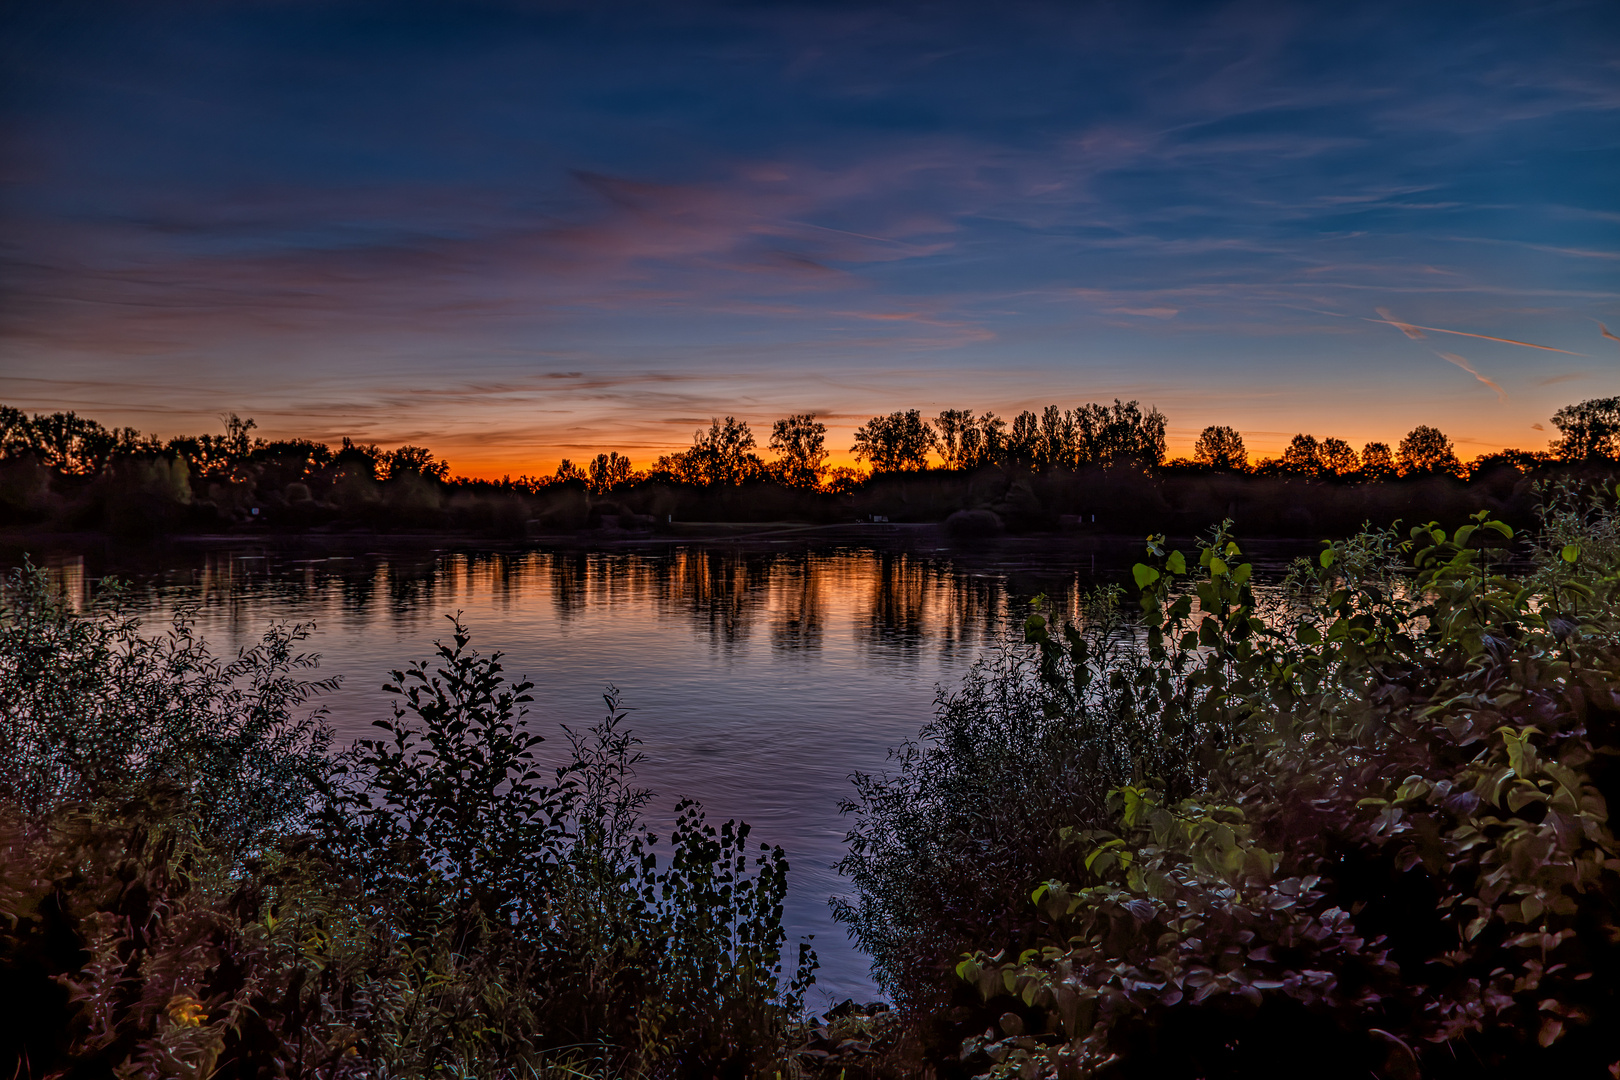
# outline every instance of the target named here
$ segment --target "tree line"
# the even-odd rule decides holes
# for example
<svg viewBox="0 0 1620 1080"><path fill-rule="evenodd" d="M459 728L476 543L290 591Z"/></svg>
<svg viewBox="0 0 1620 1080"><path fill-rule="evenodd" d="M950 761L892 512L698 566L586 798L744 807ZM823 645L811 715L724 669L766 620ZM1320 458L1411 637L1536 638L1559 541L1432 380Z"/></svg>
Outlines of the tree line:
<svg viewBox="0 0 1620 1080"><path fill-rule="evenodd" d="M1508 449L1461 461L1449 436L1432 425L1418 424L1395 445L1371 440L1358 451L1345 439L1297 433L1279 456L1252 461L1240 431L1225 425L1207 425L1196 439L1192 457L1167 459L1166 416L1155 407L1142 408L1139 402L1088 403L1072 410L1050 404L1039 413L1025 409L1009 423L989 410L948 409L929 419L918 408L874 416L856 430L850 452L871 471L828 466L827 427L811 412L775 421L768 445L776 460L761 459L750 425L729 415L695 431L690 449L659 457L648 469L636 471L629 458L616 452L599 454L582 467L565 458L554 476L530 483L581 482L596 493L647 482L708 486L763 482L837 492L847 491L871 475L938 470L960 472L989 467L1045 471L1128 466L1140 471L1221 472L1310 479L1375 482L1411 476L1465 477L1507 465L1525 471L1542 465L1620 459L1620 396L1564 406L1550 418L1561 434L1543 451Z"/></svg>
<svg viewBox="0 0 1620 1080"><path fill-rule="evenodd" d="M737 513L745 485L756 503L768 488L799 502L878 491L885 479L925 473L961 487L988 469L1007 479L1105 478L1110 486L1161 477L1251 477L1352 485L1415 477L1476 478L1487 474L1620 459L1620 397L1587 400L1561 408L1550 418L1559 433L1544 451L1509 449L1461 461L1450 438L1433 425L1418 425L1397 443L1369 442L1358 449L1342 438L1297 433L1278 457L1253 460L1238 429L1211 424L1199 434L1190 457L1167 458L1165 414L1136 401L1024 410L1009 422L992 412L948 408L929 418L916 408L874 416L856 429L849 450L862 468L831 465L827 424L811 412L776 419L762 445L747 421L728 415L694 431L691 445L639 467L625 454L610 450L579 463L565 458L553 473L488 481L452 476L450 464L426 447L406 444L391 450L345 437L337 446L302 438L268 440L255 434L256 421L228 414L219 433L161 439L127 427L111 428L72 412L33 415L0 405L0 517L12 522L64 517L63 501L128 503L124 517L140 519L143 506L170 506L170 517L215 516L240 522L264 510L281 523L301 528L329 521L446 524L445 513L509 517L508 532L533 515L515 500L676 490L728 502L702 513ZM684 507L638 507L637 513L665 516ZM782 503L782 514L806 513L808 505ZM177 519L162 527L190 527Z"/></svg>

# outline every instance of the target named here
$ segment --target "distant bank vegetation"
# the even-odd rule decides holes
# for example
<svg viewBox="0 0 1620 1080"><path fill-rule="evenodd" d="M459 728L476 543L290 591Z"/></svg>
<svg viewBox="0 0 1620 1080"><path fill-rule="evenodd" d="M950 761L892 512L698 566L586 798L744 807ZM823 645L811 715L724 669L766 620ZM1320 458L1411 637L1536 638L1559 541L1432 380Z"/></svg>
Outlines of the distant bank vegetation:
<svg viewBox="0 0 1620 1080"><path fill-rule="evenodd" d="M565 458L553 474L486 481L451 476L450 465L426 447L263 439L252 419L226 416L223 433L161 440L130 428L112 429L73 413L35 414L0 405L0 524L137 534L247 528L456 529L515 536L595 529L638 531L672 521L801 520L959 521L965 531L1033 531L1083 525L1132 531L1142 525L1194 528L1212 518L1233 517L1253 535L1300 535L1398 516L1416 500L1439 517L1483 504L1513 519L1529 512L1528 483L1538 475L1589 471L1620 459L1620 396L1567 405L1550 419L1560 434L1542 451L1508 449L1463 462L1443 431L1420 424L1395 445L1372 441L1358 449L1342 438L1297 434L1279 457L1252 462L1240 431L1212 424L1199 435L1191 458L1166 459L1166 416L1135 401L1021 412L1010 423L990 412L946 409L931 419L914 409L874 417L856 430L851 452L865 469L830 466L826 426L810 412L775 420L764 450L748 424L729 415L697 430L689 449L661 456L643 469L615 450L579 464Z"/></svg>

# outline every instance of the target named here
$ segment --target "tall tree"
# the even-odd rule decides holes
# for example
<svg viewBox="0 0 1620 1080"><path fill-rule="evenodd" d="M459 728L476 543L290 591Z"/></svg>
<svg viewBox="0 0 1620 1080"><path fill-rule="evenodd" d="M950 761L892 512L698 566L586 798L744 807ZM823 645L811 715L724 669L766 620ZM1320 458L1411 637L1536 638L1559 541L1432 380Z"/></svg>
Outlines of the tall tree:
<svg viewBox="0 0 1620 1080"><path fill-rule="evenodd" d="M1076 414L1062 409L1054 405L1049 405L1043 411L1040 421L1040 434L1036 456L1037 466L1043 469L1060 468L1075 469L1078 465Z"/></svg>
<svg viewBox="0 0 1620 1080"><path fill-rule="evenodd" d="M934 422L937 438L936 444L945 469L958 470L972 466L969 444L977 442L978 427L972 410L948 410L940 411Z"/></svg>
<svg viewBox="0 0 1620 1080"><path fill-rule="evenodd" d="M1359 458L1352 446L1343 439L1328 437L1321 441L1318 450L1318 457L1322 472L1327 475L1341 477L1355 474L1359 469Z"/></svg>
<svg viewBox="0 0 1620 1080"><path fill-rule="evenodd" d="M1248 469L1248 454L1241 434L1233 427L1210 425L1201 432L1194 446L1194 460L1201 464L1217 469L1242 472Z"/></svg>
<svg viewBox="0 0 1620 1080"><path fill-rule="evenodd" d="M600 494L608 493L630 480L632 473L630 459L615 452L598 454L589 464L587 484L592 492Z"/></svg>
<svg viewBox="0 0 1620 1080"><path fill-rule="evenodd" d="M694 444L687 454L691 471L698 482L708 485L734 485L759 476L763 470L763 464L753 452L756 445L755 439L746 423L727 415L724 420L712 419L709 430L697 429L694 434Z"/></svg>
<svg viewBox="0 0 1620 1080"><path fill-rule="evenodd" d="M1396 457L1396 465L1401 475L1444 475L1457 476L1461 471L1461 464L1456 456L1450 439L1435 427L1420 425L1411 430L1398 446Z"/></svg>
<svg viewBox="0 0 1620 1080"><path fill-rule="evenodd" d="M1116 398L1112 406L1093 403L1085 405L1073 413L1077 441L1081 448L1077 453L1078 461L1110 467L1133 464L1143 468L1154 468L1162 463L1166 450L1167 418L1154 406L1144 413L1136 400L1123 404Z"/></svg>
<svg viewBox="0 0 1620 1080"><path fill-rule="evenodd" d="M818 487L826 469L826 425L817 421L814 413L801 413L774 422L769 448L779 456L774 469L783 482L791 486L810 488Z"/></svg>
<svg viewBox="0 0 1620 1080"><path fill-rule="evenodd" d="M1314 478L1321 470L1320 446L1314 436L1307 434L1296 434L1284 451L1280 461L1283 471L1300 476Z"/></svg>
<svg viewBox="0 0 1620 1080"><path fill-rule="evenodd" d="M1040 450L1040 440L1039 419L1033 411L1023 410L1015 417L1005 441L1005 457L1009 464L1032 467L1036 465Z"/></svg>
<svg viewBox="0 0 1620 1080"><path fill-rule="evenodd" d="M1566 461L1620 458L1620 396L1588 400L1561 408L1551 419L1562 435L1551 443L1551 449Z"/></svg>
<svg viewBox="0 0 1620 1080"><path fill-rule="evenodd" d="M970 469L1003 463L1006 453L1006 421L988 411L978 417L973 424L961 433L961 467Z"/></svg>
<svg viewBox="0 0 1620 1080"><path fill-rule="evenodd" d="M1394 460L1389 445L1382 442L1369 442L1364 445L1360 457L1360 473L1364 479L1375 481L1385 480L1396 475Z"/></svg>
<svg viewBox="0 0 1620 1080"><path fill-rule="evenodd" d="M927 454L936 444L937 438L932 425L915 409L872 418L855 432L855 442L850 451L859 459L869 461L875 472L919 471L927 468Z"/></svg>

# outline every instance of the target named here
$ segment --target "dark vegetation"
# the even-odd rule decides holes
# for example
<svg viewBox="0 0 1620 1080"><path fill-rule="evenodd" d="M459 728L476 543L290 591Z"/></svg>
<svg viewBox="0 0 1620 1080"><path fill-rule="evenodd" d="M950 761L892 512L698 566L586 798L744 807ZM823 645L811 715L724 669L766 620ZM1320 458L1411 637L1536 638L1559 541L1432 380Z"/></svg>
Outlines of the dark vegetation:
<svg viewBox="0 0 1620 1080"><path fill-rule="evenodd" d="M931 420L915 409L873 418L857 430L851 452L870 469L829 468L825 426L808 413L774 422L766 461L748 424L727 416L696 432L692 446L639 470L615 450L581 465L564 460L552 476L482 481L451 477L448 464L421 446L390 450L346 440L337 448L303 439L268 441L254 436L255 422L228 416L223 434L159 440L129 429L111 430L70 413L31 416L0 405L0 526L101 531L129 540L175 533L335 530L412 531L454 530L507 538L597 531L608 536L659 531L673 522L940 522L960 537L1066 529L1191 534L1212 520L1231 519L1249 537L1346 534L1368 520L1384 524L1419 513L1453 526L1482 506L1518 527L1533 522L1532 483L1558 477L1591 478L1620 458L1620 397L1567 406L1551 418L1561 434L1546 451L1501 451L1462 464L1444 433L1419 425L1394 447L1371 442L1358 451L1342 439L1297 435L1281 457L1252 464L1239 432L1215 425L1201 433L1192 459L1166 460L1165 416L1132 402L1022 412L1010 424L991 413L947 409Z"/></svg>
<svg viewBox="0 0 1620 1080"><path fill-rule="evenodd" d="M311 698L331 685L303 678L315 659L298 651L306 628L281 625L232 662L213 657L181 611L168 633L149 636L120 611L116 589L86 614L66 609L39 572L25 566L7 581L0 624L0 926L0 1058L7 1076L301 1077L306 1076L757 1076L776 1068L815 966L807 949L784 973L781 917L787 868L781 849L752 844L746 824L709 825L696 804L682 803L671 835L654 837L639 816L649 794L633 785L637 752L613 690L604 722L586 731L564 730L564 765L543 769L536 759L541 738L526 715L530 684L506 678L498 654L480 655L459 622L434 656L390 676L399 703L377 737L334 754Z"/></svg>
<svg viewBox="0 0 1620 1080"><path fill-rule="evenodd" d="M1533 541L1482 511L1460 528L1365 529L1295 565L1282 589L1257 591L1237 540L1222 528L1187 555L1154 538L1134 574L1142 616L1123 618L1120 591L1096 593L1084 619L1060 626L1032 613L1020 643L986 660L886 775L858 778L846 872L857 895L839 910L901 1012L850 1076L1140 1077L1147 1078L1614 1076L1620 1065L1620 852L1607 809L1620 792L1620 491L1561 487L1544 492Z"/></svg>

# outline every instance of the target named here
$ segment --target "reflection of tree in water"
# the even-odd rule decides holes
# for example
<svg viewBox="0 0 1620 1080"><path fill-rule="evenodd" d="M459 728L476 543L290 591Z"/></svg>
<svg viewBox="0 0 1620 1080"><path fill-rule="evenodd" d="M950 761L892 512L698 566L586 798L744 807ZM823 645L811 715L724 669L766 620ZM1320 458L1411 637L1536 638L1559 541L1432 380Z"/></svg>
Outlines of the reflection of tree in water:
<svg viewBox="0 0 1620 1080"><path fill-rule="evenodd" d="M461 556L452 556L439 563L425 565L392 560L379 565L376 577L381 579L380 586L386 593L390 616L397 620L408 619L434 607L435 599L446 585L453 589L455 579L467 572L467 560Z"/></svg>
<svg viewBox="0 0 1620 1080"><path fill-rule="evenodd" d="M783 556L772 563L769 570L772 644L777 649L800 650L820 648L826 618L827 575L820 560L806 556L796 557Z"/></svg>
<svg viewBox="0 0 1620 1080"><path fill-rule="evenodd" d="M1007 598L1004 581L988 575L973 575L946 566L935 578L931 633L938 638L941 652L980 648L1003 623L1007 614Z"/></svg>
<svg viewBox="0 0 1620 1080"><path fill-rule="evenodd" d="M925 612L931 576L930 569L923 560L907 553L882 552L874 554L874 574L865 625L869 642L903 646L909 650L920 644L925 631Z"/></svg>
<svg viewBox="0 0 1620 1080"><path fill-rule="evenodd" d="M590 556L584 552L558 552L547 557L552 600L558 619L565 620L584 612L588 598Z"/></svg>
<svg viewBox="0 0 1620 1080"><path fill-rule="evenodd" d="M733 551L696 551L684 548L659 565L658 598L665 610L690 613L718 641L728 645L737 644L745 640L766 601L770 572L762 560Z"/></svg>

